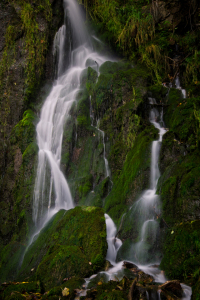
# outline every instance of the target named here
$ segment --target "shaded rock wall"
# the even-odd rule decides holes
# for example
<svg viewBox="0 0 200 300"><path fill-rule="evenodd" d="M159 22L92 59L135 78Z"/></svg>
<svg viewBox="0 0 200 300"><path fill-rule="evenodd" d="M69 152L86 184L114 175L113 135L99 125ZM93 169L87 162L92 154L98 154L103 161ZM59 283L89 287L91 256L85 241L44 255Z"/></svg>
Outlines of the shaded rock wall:
<svg viewBox="0 0 200 300"><path fill-rule="evenodd" d="M1 66L0 71L0 151L0 196L1 219L0 239L1 249L12 240L16 247L24 243L29 232L32 221L32 210L31 206L35 175L34 170L37 148L35 141L35 125L37 121L37 110L36 103L42 101L47 89L43 89L39 94L39 89L45 80L51 80L53 75L52 43L55 33L63 22L62 0L55 0L55 1L38 3L18 1L0 1L0 62ZM37 52L39 48L29 48L31 38L34 44L38 40L42 46L41 51ZM28 27L27 19L24 18L28 12L32 27ZM48 5L49 19L47 18L45 5ZM34 35L31 37L30 28L35 28ZM33 59L31 61L30 54L31 50ZM49 22L52 15L53 21ZM45 48L48 43L48 50ZM38 63L39 57L42 60ZM41 73L37 73L40 68ZM30 72L31 65L33 67Z"/></svg>

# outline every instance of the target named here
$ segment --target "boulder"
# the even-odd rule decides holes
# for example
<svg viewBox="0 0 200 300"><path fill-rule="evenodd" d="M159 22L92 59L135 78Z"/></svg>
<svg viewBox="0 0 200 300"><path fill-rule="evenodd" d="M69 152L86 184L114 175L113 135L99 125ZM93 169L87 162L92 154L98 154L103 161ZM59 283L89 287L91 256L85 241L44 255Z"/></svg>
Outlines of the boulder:
<svg viewBox="0 0 200 300"><path fill-rule="evenodd" d="M159 286L159 289L163 290L161 291L166 291L171 293L177 297L181 298L183 295L183 290L180 284L180 281L176 280L171 280L173 281L167 281L163 284Z"/></svg>
<svg viewBox="0 0 200 300"><path fill-rule="evenodd" d="M124 261L123 263L123 267L127 268L128 269L134 269L138 270L138 267L134 264L130 262Z"/></svg>
<svg viewBox="0 0 200 300"><path fill-rule="evenodd" d="M34 276L43 283L45 290L61 284L65 278L70 278L71 276L88 277L95 273L104 267L105 263L105 258L107 250L106 231L106 227L104 213L101 208L93 207L77 207L67 211L61 210L55 215L52 218L41 231L37 238L27 250L18 278L20 281L27 277Z"/></svg>
<svg viewBox="0 0 200 300"><path fill-rule="evenodd" d="M141 270L138 274L138 282L142 282L144 284L148 284L153 282L154 280L153 276L147 274L142 271Z"/></svg>

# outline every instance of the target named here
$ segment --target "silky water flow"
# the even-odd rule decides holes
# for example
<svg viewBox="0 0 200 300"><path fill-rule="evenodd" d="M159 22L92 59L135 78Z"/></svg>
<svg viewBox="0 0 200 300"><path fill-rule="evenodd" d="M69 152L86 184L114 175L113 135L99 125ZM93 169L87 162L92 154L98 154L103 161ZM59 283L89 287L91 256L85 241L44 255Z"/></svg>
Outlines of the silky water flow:
<svg viewBox="0 0 200 300"><path fill-rule="evenodd" d="M34 232L31 236L28 245L22 258L20 264L22 264L26 251L32 243L37 237L41 230L54 214L61 209L67 210L74 207L73 201L67 181L60 167L62 148L62 143L64 127L68 118L70 118L70 110L74 102L77 102L78 95L82 88L81 81L89 66L98 72L99 66L106 61L112 61L112 57L107 57L95 51L93 44L93 40L96 44L102 42L94 36L90 37L86 29L84 22L84 17L77 1L73 0L63 0L65 14L64 23L55 35L53 47L53 54L55 66L55 78L52 88L41 109L40 118L36 128L38 148L39 148L38 155L37 171L36 175L33 200L33 219L35 226Z"/></svg>
<svg viewBox="0 0 200 300"><path fill-rule="evenodd" d="M156 244L158 243L159 231L159 225L156 218L161 214L160 203L160 197L156 193L158 180L160 176L158 164L159 154L163 136L166 132L163 119L163 107L160 112L154 107L157 104L155 98L149 98L149 102L152 107L150 111L149 121L158 129L159 135L158 140L153 141L151 151L150 183L150 188L144 191L134 205L130 208L132 215L137 221L136 225L138 229L139 241L132 246L130 250L129 261L137 265L139 269L152 276L153 276L156 282L163 283L167 280L162 272L155 266L160 264L160 254L156 249ZM90 282L103 276L105 282L106 281L120 279L124 276L123 261L117 263L116 260L118 250L122 244L121 240L116 237L117 231L115 224L109 216L105 214L106 221L108 249L106 259L113 265L108 270L92 275L90 278L86 279L86 283L85 288L90 287ZM184 291L184 295L181 300L190 300L192 292L190 287L183 284L181 284ZM160 300L160 291L151 295L147 294L147 299L153 300L154 299ZM147 251L152 249L153 254L150 258ZM84 291L82 295L86 294ZM93 121L93 117L91 113L92 119ZM105 167L107 165L105 161Z"/></svg>
<svg viewBox="0 0 200 300"><path fill-rule="evenodd" d="M66 23L61 27L57 33L54 40L54 56L57 63L57 78L48 97L46 98L41 111L40 120L36 128L37 134L37 140L39 149L38 158L37 174L34 192L33 211L33 219L37 228L41 228L52 215L62 208L67 210L74 207L74 205L67 181L60 168L62 146L63 130L66 120L70 117L69 112L72 105L76 100L78 94L81 89L81 78L89 65L97 71L97 67L106 61L110 59L101 55L94 51L90 37L84 26L84 20L77 2L73 0L64 0L65 15L69 18L64 19L70 21L72 36L70 41L68 41L68 50L70 53L69 65L67 71L63 70L64 60L67 56L64 52L67 37L66 32Z"/></svg>
<svg viewBox="0 0 200 300"><path fill-rule="evenodd" d="M77 96L81 88L81 79L85 70L89 66L96 70L99 75L99 66L104 62L112 59L99 54L93 48L92 43L92 39L101 43L99 39L94 36L90 37L84 25L84 19L81 13L80 7L75 0L64 0L65 20L65 24L60 28L55 37L53 53L56 64L56 78L50 93L46 99L41 110L40 119L36 129L38 146L39 150L38 157L37 173L34 190L33 213L33 220L35 224L36 232L32 237L29 245L51 217L59 210L63 208L67 210L74 207L73 201L67 181L60 168L62 146L63 130L67 118L70 118L69 112L72 105L77 100ZM157 224L154 214L159 213L159 197L156 193L157 183L159 177L158 160L160 144L165 130L162 126L162 122L158 122L159 114L157 110L153 108L150 114L150 121L159 131L159 140L153 142L152 147L151 170L151 184L150 189L144 192L141 197L131 209L135 213L140 212L141 218L139 222L140 232L140 241L131 250L134 255L133 261L140 266L145 272L153 275L158 282L165 281L165 280L157 269L146 266L144 246L147 244L148 236L151 236L152 242L156 240ZM116 259L117 251L123 243L116 236L117 231L114 223L109 216L105 214L107 233L107 239L108 245L107 258L113 266L105 274L108 280L114 279L117 274L123 276L122 267L123 262L116 263ZM104 133L98 128L102 135L104 146L104 156L106 176L110 176L110 172L105 153ZM86 280L87 285L96 275L93 275L90 279ZM71 27L71 34L67 31L67 27ZM66 43L68 50L66 55ZM190 295L189 297L183 299L190 299Z"/></svg>

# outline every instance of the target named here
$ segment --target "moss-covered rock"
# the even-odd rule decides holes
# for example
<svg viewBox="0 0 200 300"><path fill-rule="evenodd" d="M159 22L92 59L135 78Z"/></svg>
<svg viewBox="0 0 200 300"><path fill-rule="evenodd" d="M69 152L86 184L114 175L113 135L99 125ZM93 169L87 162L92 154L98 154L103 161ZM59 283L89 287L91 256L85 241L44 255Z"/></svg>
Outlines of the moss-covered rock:
<svg viewBox="0 0 200 300"><path fill-rule="evenodd" d="M199 139L199 98L191 98L183 99L181 91L176 89L171 89L168 96L168 106L165 110L164 117L169 130L163 137L163 141L160 154L160 164L161 176L158 183L158 191L161 195L163 206L162 216L165 223L162 236L163 252L163 259L160 266L166 271L167 276L173 279L185 280L194 286L193 291L193 299L196 299L198 293L199 285L198 281L199 277L199 221L200 213L199 206L200 200L199 196L200 172Z"/></svg>
<svg viewBox="0 0 200 300"><path fill-rule="evenodd" d="M91 275L93 267L91 268L88 260L86 256L82 251L79 246L57 246L54 251L46 255L45 257L39 265L37 269L37 278L44 282L45 289L49 289L51 287L58 285L62 283L64 278L73 276L88 277ZM103 265L102 264L103 258L99 262L99 266ZM95 263L97 261L92 261ZM98 265L96 264L98 270Z"/></svg>
<svg viewBox="0 0 200 300"><path fill-rule="evenodd" d="M173 131L177 139L182 143L186 143L190 150L195 149L198 143L198 126L199 128L198 112L200 108L200 102L199 98L191 98L183 99L182 95L181 90L177 89L170 89L168 100L168 108L164 114L164 119L166 123L167 127L169 127L171 131ZM196 110L196 115L195 113Z"/></svg>
<svg viewBox="0 0 200 300"><path fill-rule="evenodd" d="M119 224L120 218L123 213L127 211L127 204L128 206L132 205L141 191L149 186L149 174L151 142L157 137L157 130L153 126L149 126L137 136L134 145L127 155L124 165L120 173L119 177L115 179L113 188L111 192L107 198L106 197L105 208L114 221ZM120 231L120 236L125 237L132 236L132 231L135 230L135 226L133 226L133 220L126 215L122 228Z"/></svg>
<svg viewBox="0 0 200 300"><path fill-rule="evenodd" d="M7 1L1 1L0 6L0 75L0 162L0 229L0 282L8 279L13 279L16 274L17 268L32 225L32 208L31 204L33 192L35 176L35 171L34 167L37 151L37 147L35 139L35 126L37 121L35 113L37 109L35 104L43 100L39 94L39 88L46 78L52 79L53 64L51 47L55 33L59 27L63 19L62 0L32 2L34 1L20 1L16 0L11 2ZM54 17L51 23L50 20L53 12ZM48 43L49 51L47 48Z"/></svg>
<svg viewBox="0 0 200 300"><path fill-rule="evenodd" d="M118 281L110 281L107 283L102 283L100 280L99 282L95 287L95 288L88 291L87 293L87 297L100 300L101 299L112 300L110 299L117 300L123 300L127 299L128 294L131 281L129 281L125 276L120 282Z"/></svg>
<svg viewBox="0 0 200 300"><path fill-rule="evenodd" d="M53 217L41 231L36 240L30 245L25 254L22 266L19 273L18 278L24 278L28 276L36 276L43 284L46 289L61 284L64 278L74 276L86 277L91 275L96 272L104 266L106 251L107 251L106 230L105 220L102 209L93 207L77 207L68 211L61 210Z"/></svg>
<svg viewBox="0 0 200 300"><path fill-rule="evenodd" d="M12 283L8 285L4 291L2 296L3 298L1 299L18 299L18 298L10 298L12 297L14 292L18 293L16 295L20 297L21 296L20 294L31 293L41 293L41 287L39 281L37 282L30 282L16 283ZM22 294L23 298L24 300L24 295L23 296Z"/></svg>
<svg viewBox="0 0 200 300"><path fill-rule="evenodd" d="M173 224L197 219L200 215L199 206L199 183L200 179L199 174L200 159L198 141L199 137L198 130L199 122L194 110L198 111L199 107L199 98L183 99L180 90L171 89L169 95L168 101L169 105L164 115L165 117L165 121L170 129L171 130L164 135L160 155L160 162L161 176L158 185L158 190L161 195L163 203L163 217L169 226L173 226Z"/></svg>
<svg viewBox="0 0 200 300"><path fill-rule="evenodd" d="M161 268L165 270L167 277L174 278L189 282L192 285L196 283L196 286L194 286L194 292L196 288L196 294L199 287L198 284L200 265L200 232L199 228L200 220L190 222L177 224L177 225L168 230L164 246L164 255L163 259L161 263ZM198 299L197 297L192 299Z"/></svg>
<svg viewBox="0 0 200 300"><path fill-rule="evenodd" d="M53 297L58 300L58 296L60 299L65 299L74 300L75 298L75 289L81 289L83 284L84 284L85 280L77 277L75 277L68 280L59 286L55 287L54 287L48 291L45 295L42 296L41 300L49 300L53 299ZM63 290L64 292L67 288L68 295L66 299L66 296L63 296Z"/></svg>

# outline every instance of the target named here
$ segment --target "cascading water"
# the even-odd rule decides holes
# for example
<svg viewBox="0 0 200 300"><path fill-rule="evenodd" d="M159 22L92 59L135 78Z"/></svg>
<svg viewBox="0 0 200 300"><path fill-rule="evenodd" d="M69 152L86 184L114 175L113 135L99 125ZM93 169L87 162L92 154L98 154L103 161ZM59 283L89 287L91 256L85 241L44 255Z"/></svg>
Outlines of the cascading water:
<svg viewBox="0 0 200 300"><path fill-rule="evenodd" d="M97 130L101 133L103 141L103 147L104 151L103 154L105 165L105 177L109 177L108 176L110 177L110 171L107 158L106 157L105 139L105 135L104 131L100 130L98 124L100 122L97 122Z"/></svg>
<svg viewBox="0 0 200 300"><path fill-rule="evenodd" d="M175 79L175 84L177 89L181 90L184 100L186 97L186 91L184 88L183 90L180 84L180 80L178 74Z"/></svg>
<svg viewBox="0 0 200 300"><path fill-rule="evenodd" d="M69 56L68 69L66 69L64 60L66 55L64 50L66 46L66 23L62 26L56 35L54 43L54 54L57 67L56 76L57 77L50 93L43 105L41 112L40 120L37 126L37 138L39 150L38 157L37 175L35 185L33 207L33 219L37 229L40 229L49 218L61 208L69 209L74 206L70 191L66 180L60 168L62 140L64 124L69 116L70 109L74 101L76 101L77 95L81 88L81 79L84 71L89 65L99 73L99 66L104 62L111 59L101 55L94 51L88 34L85 28L83 19L80 10L76 1L72 0L64 0L64 9L70 23L71 31L71 39L68 43ZM140 240L131 250L134 254L134 261L138 264L147 262L146 256L149 245L149 236L151 240L151 245L156 242L157 228L156 215L160 213L159 206L159 197L156 193L157 183L159 177L158 160L160 144L165 130L158 121L159 115L157 110L153 108L150 115L150 121L159 131L159 140L152 143L151 174L151 178L150 189L144 192L140 198L131 209L134 215L139 215ZM117 252L122 243L116 236L116 228L113 222L109 216L105 214L107 229L107 235L108 247L107 258L113 266L105 273L109 280L115 277L115 274L122 269L122 262L118 263L115 262ZM148 273L152 273L157 281L164 281L157 268L152 268L141 266ZM109 176L109 169L105 154L105 144L104 146L104 158L106 170L106 176ZM104 133L101 131L104 142Z"/></svg>
<svg viewBox="0 0 200 300"><path fill-rule="evenodd" d="M149 119L152 124L159 130L159 139L152 142L151 157L150 187L151 188L144 192L135 204L131 208L133 215L136 219L139 214L139 235L140 239L139 242L134 245L131 250L133 255L132 261L142 270L146 273L153 276L156 282L163 283L167 280L166 279L163 272L161 272L156 266L152 266L152 262L159 263L159 253L156 253L156 249L150 248L155 245L156 247L156 239L158 232L158 224L156 220L160 213L160 199L159 195L156 195L157 185L160 174L158 166L158 161L161 141L166 131L164 127L163 116L163 107L160 114L154 106L150 111L150 115ZM190 287L183 284L181 284L184 292L184 297L183 295L182 300L187 300L191 299L192 292ZM156 100L152 98L148 98L151 105L156 105ZM153 257L149 257L148 250L153 250ZM158 297L160 298L159 290L158 292Z"/></svg>
<svg viewBox="0 0 200 300"><path fill-rule="evenodd" d="M110 215L105 214L106 223L107 237L108 248L107 253L106 259L113 265L116 266L116 260L117 252L120 247L122 244L121 240L117 238L116 239L117 229L113 221L109 216Z"/></svg>
<svg viewBox="0 0 200 300"><path fill-rule="evenodd" d="M159 138L157 141L153 141L152 145L151 154L150 184L150 189L143 192L141 196L131 208L132 215L137 221L136 225L138 230L139 241L133 245L131 250L132 254L132 260L137 264L146 264L153 261L158 263L159 259L159 253L156 253L156 244L158 233L158 223L156 219L160 214L160 200L159 195L156 194L157 184L160 174L158 166L158 161L160 146L163 136L166 131L161 125L163 122L162 118L162 114L160 115L157 109L154 106L150 111L150 121L159 131ZM149 100L151 105L156 104L155 99L150 98ZM153 256L150 258L148 255L149 250L151 253L153 250ZM154 247L154 249L151 248Z"/></svg>
<svg viewBox="0 0 200 300"><path fill-rule="evenodd" d="M37 140L39 149L38 158L37 174L35 183L33 207L33 219L37 228L41 228L48 217L62 208L69 209L74 206L70 191L66 180L60 168L62 146L63 130L66 120L69 116L69 112L73 102L76 101L77 95L81 88L81 81L82 75L85 69L90 66L96 70L104 62L109 59L94 51L88 34L85 28L83 17L76 1L72 0L64 0L64 5L65 13L71 25L72 37L68 43L68 47L70 54L69 65L66 71L63 69L65 56L64 51L66 43L66 23L61 27L55 37L54 44L54 55L56 55L57 67L57 78L49 95L45 101L41 111L40 120L36 128L37 134Z"/></svg>
<svg viewBox="0 0 200 300"><path fill-rule="evenodd" d="M103 150L104 148L103 154L105 166L105 177L111 177L111 174L107 158L106 157L106 150L105 139L105 135L104 131L100 130L99 127L99 123L100 123L98 119L97 122L97 126L95 127L93 123L94 123L94 117L92 105L91 100L91 95L90 97L90 112L91 126L92 126L97 129L102 137L103 141Z"/></svg>

